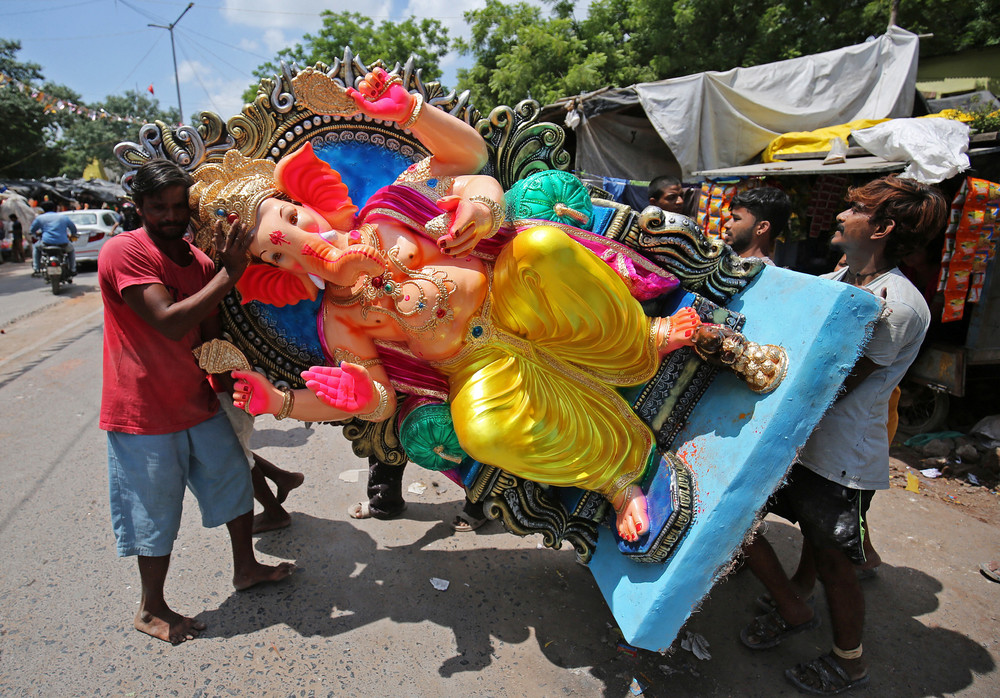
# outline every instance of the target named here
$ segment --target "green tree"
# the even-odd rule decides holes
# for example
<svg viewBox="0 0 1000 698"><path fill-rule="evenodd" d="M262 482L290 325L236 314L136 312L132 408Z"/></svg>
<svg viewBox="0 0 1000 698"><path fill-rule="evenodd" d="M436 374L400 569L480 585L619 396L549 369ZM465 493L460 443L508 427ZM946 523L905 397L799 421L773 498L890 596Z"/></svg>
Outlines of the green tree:
<svg viewBox="0 0 1000 698"><path fill-rule="evenodd" d="M59 164L59 154L51 145L53 119L42 104L21 90L17 84L7 81L0 89L0 177L17 178L30 178L54 174ZM19 41L0 39L0 73L20 84L29 86L42 79L41 65L19 62L15 55L22 49Z"/></svg>
<svg viewBox="0 0 1000 698"><path fill-rule="evenodd" d="M301 42L279 51L275 59L258 67L252 74L259 79L280 74L280 64L282 60L288 63L294 62L303 67L320 62L328 64L343 56L344 48L349 46L354 54L367 63L376 59L404 61L413 54L425 81L437 80L441 74L439 64L442 57L448 52L450 45L447 31L438 20L411 17L400 22L386 20L376 25L373 19L354 12L333 12L325 9L322 14L323 25L316 35L306 34ZM256 96L258 83L254 82L243 94L244 101L251 102Z"/></svg>
<svg viewBox="0 0 1000 698"><path fill-rule="evenodd" d="M80 177L85 167L96 158L107 172L110 178L121 172L122 167L113 153L114 146L121 141L137 141L139 128L145 123L161 120L167 123L177 123L179 115L175 107L164 111L160 106L159 101L135 90L129 90L123 95L110 95L102 102L88 105L88 109L99 115L92 120L88 115L68 114L66 118L60 120L61 132L59 143L63 157L60 173L70 177ZM78 103L79 99L59 94L60 98L67 99Z"/></svg>
<svg viewBox="0 0 1000 698"><path fill-rule="evenodd" d="M793 58L858 43L887 31L891 0L747 0L737 3L726 0L596 0L589 5L587 18L576 21L572 14L573 3L563 0L548 0L549 10L522 2L487 1L484 7L464 15L472 31L469 39L456 42L458 51L475 59L474 67L459 71L459 89L470 89L476 105L513 104L529 96L543 102L606 86L624 86L711 70L725 70ZM968 47L1000 44L1000 0L901 0L896 24L917 34L934 33L922 40L921 55L949 53Z"/></svg>

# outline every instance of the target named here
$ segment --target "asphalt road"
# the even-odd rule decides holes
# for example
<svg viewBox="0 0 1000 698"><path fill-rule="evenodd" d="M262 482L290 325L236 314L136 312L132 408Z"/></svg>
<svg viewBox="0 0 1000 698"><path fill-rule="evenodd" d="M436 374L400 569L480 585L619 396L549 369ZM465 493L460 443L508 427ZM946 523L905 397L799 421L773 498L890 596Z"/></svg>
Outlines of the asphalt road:
<svg viewBox="0 0 1000 698"><path fill-rule="evenodd" d="M203 637L174 648L135 631L130 624L139 598L135 561L116 558L108 514L105 439L98 427L102 318L94 271L83 271L71 292L57 298L5 264L0 267L0 573L0 696L256 696L311 695L522 696L627 696L642 688L648 696L798 696L782 677L783 669L828 650L829 622L770 651L755 653L742 647L737 634L753 615L753 599L762 589L746 571L720 582L685 629L706 639L711 659L699 659L684 648L666 656L619 646L613 619L591 577L570 550L540 550L538 539L509 536L496 521L470 534L453 534L447 523L461 506L461 491L443 477L411 466L406 473L409 507L401 521L350 520L345 509L363 496L366 464L354 456L337 428L259 419L254 448L278 465L303 471L307 480L288 500L293 526L256 538L257 555L266 561L293 560L300 568L287 583L241 593L232 590L229 544L223 529L202 529L194 500L189 497L167 584L167 598L180 613L195 614L209 625ZM868 615L865 649L873 666L871 690L885 696L1000 695L1000 586L979 575L978 562L1000 554L997 530L955 509L896 489L876 496L871 519L885 564L878 578L866 583ZM775 519L767 534L789 565L795 559L796 529ZM431 577L449 581L446 592L434 589Z"/></svg>

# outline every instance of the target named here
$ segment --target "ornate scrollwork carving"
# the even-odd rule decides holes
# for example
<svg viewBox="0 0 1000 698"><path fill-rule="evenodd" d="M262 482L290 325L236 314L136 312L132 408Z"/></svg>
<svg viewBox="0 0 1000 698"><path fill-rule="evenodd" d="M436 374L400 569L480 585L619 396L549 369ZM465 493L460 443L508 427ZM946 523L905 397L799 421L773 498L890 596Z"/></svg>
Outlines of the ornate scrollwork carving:
<svg viewBox="0 0 1000 698"><path fill-rule="evenodd" d="M524 100L514 108L503 106L492 109L488 118L479 120L476 127L487 142L491 152L490 164L483 171L499 180L505 190L509 189L515 182L535 172L551 169L568 170L572 158L563 147L566 135L561 128L554 124L537 121L540 108L535 100Z"/></svg>
<svg viewBox="0 0 1000 698"><path fill-rule="evenodd" d="M343 425L343 435L351 442L352 450L356 456L363 458L374 457L382 463L393 466L404 466L408 459L398 439L397 422L394 418L379 422L370 422L363 420L353 419Z"/></svg>
<svg viewBox="0 0 1000 698"><path fill-rule="evenodd" d="M603 521L610 507L606 499L593 492L581 491L581 498L570 512L564 502L554 494L555 490L531 481L522 479L493 466L482 466L468 492L469 499L482 502L486 517L501 520L508 531L521 536L540 534L545 547L559 549L565 541L571 543L581 563L589 562L596 548L599 523Z"/></svg>
<svg viewBox="0 0 1000 698"><path fill-rule="evenodd" d="M678 277L685 288L701 294L722 305L745 288L764 266L761 260L754 258L742 259L720 240L706 238L688 217L663 212L659 207L649 206L640 213L637 223L626 231L621 241Z"/></svg>

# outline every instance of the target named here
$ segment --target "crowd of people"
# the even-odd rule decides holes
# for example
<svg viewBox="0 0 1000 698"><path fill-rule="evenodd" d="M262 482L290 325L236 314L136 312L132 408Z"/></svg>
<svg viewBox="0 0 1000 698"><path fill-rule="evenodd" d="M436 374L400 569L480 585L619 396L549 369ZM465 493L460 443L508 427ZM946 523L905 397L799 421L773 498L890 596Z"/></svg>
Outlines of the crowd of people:
<svg viewBox="0 0 1000 698"><path fill-rule="evenodd" d="M294 572L294 564L263 565L256 559L250 536L290 525L292 519L282 505L289 492L302 484L304 475L279 468L250 450L252 390L224 375L207 378L191 350L220 334L217 306L245 274L255 246L256 221L231 213L216 220L211 230L215 262L185 238L192 214L189 204L190 175L166 160L152 160L139 168L132 185L139 225L112 238L100 253L98 276L105 307L104 376L100 425L107 433L111 515L119 556L136 556L142 591L135 628L172 644L198 637L205 624L172 610L162 593L187 487L196 496L205 527L226 525L232 546L234 588L241 590L285 579ZM804 542L796 573L788 576L764 535L751 539L743 551L748 566L768 590L758 601L763 611L739 635L751 650L765 650L817 626L813 600L816 579L823 582L835 643L828 653L787 670L786 677L802 691L826 695L865 685L869 669L863 653L864 597L858 578L877 569L880 560L871 543L866 513L876 491L888 488L889 405L892 392L915 357L931 318L924 298L897 268L901 258L943 227L948 206L937 189L889 175L848 191L848 207L838 215L832 245L844 253L845 265L825 277L870 292L885 302L885 311L839 395L806 444L784 483L768 502L765 510L799 524ZM781 190L761 186L734 197L722 238L739 255L770 261L775 239L786 228L790 210L788 198ZM350 507L351 518L393 518L406 510L401 490L402 469L371 461L367 500ZM680 181L660 178L650 185L649 202L676 213L683 211L684 199ZM451 523L455 531L472 531L486 521L481 510L469 502ZM289 415L295 402L278 396L278 419ZM257 250L253 255L279 265L277 252ZM353 399L359 406L377 398L361 395ZM254 497L264 510L253 516Z"/></svg>

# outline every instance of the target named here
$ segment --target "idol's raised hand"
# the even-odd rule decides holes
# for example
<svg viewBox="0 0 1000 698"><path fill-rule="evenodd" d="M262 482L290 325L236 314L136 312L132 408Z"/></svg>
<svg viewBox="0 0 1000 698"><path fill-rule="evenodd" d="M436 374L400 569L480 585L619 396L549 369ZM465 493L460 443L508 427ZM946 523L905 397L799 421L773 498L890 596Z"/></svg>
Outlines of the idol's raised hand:
<svg viewBox="0 0 1000 698"><path fill-rule="evenodd" d="M412 115L416 107L416 97L408 92L402 85L399 77L391 76L382 68L376 68L359 83L358 89L351 87L346 88L348 96L352 98L360 111L375 118L400 123L406 122Z"/></svg>
<svg viewBox="0 0 1000 698"><path fill-rule="evenodd" d="M375 396L375 385L367 369L358 365L342 361L340 367L314 366L300 374L306 382L306 387L316 395L325 404L350 414L362 413Z"/></svg>

